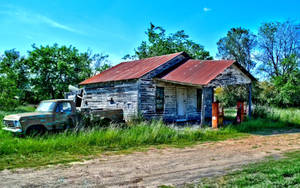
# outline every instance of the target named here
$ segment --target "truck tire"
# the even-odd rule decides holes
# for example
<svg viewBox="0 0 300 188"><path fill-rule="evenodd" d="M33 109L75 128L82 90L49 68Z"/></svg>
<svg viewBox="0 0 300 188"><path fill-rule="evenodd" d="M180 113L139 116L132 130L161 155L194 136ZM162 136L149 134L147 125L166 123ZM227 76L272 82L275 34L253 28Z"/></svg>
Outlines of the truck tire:
<svg viewBox="0 0 300 188"><path fill-rule="evenodd" d="M36 125L29 127L26 131L26 135L29 136L40 136L45 134L47 130L46 129L44 126L40 125Z"/></svg>
<svg viewBox="0 0 300 188"><path fill-rule="evenodd" d="M105 118L101 120L100 125L104 126L108 126L112 121L112 120L108 118Z"/></svg>
<svg viewBox="0 0 300 188"><path fill-rule="evenodd" d="M67 123L65 124L64 129L67 129L74 128L74 124L72 119L69 119Z"/></svg>

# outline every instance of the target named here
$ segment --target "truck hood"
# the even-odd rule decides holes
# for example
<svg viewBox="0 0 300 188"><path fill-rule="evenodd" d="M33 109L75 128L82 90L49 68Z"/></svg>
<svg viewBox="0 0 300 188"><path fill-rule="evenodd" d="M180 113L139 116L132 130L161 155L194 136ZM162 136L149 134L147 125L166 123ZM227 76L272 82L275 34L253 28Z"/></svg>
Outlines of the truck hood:
<svg viewBox="0 0 300 188"><path fill-rule="evenodd" d="M24 113L16 114L8 115L4 117L4 120L11 120L18 121L22 118L23 119L40 118L45 117L53 114L50 112L31 112L29 113Z"/></svg>

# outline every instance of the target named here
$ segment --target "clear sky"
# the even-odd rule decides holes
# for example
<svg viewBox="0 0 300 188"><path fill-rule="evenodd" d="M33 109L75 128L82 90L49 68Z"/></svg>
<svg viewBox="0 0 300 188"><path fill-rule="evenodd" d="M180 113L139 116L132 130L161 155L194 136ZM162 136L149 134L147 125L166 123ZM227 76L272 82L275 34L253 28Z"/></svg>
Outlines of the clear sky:
<svg viewBox="0 0 300 188"><path fill-rule="evenodd" d="M300 22L300 0L253 0L249 1L243 0L193 0L178 1L172 0L55 0L0 0L0 55L5 50L15 48L24 55L27 50L31 50L31 44L43 45L57 43L59 44L72 45L83 51L90 49L95 53L104 53L109 54L112 64L117 64L125 54L133 53L133 49L139 45L141 41L146 38L145 31L149 26L149 22L163 27L169 32L175 32L183 29L190 37L193 41L202 44L214 57L217 51L216 42L225 35L230 28L239 26L250 29L255 33L262 22L277 21L284 21L288 19L296 22Z"/></svg>

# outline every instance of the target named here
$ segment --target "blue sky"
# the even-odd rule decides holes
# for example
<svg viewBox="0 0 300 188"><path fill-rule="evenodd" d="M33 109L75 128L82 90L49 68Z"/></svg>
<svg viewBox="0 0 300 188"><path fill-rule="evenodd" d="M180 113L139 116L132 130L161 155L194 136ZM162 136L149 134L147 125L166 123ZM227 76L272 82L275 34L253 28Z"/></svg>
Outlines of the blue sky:
<svg viewBox="0 0 300 188"><path fill-rule="evenodd" d="M95 53L102 53L109 54L110 58L112 64L117 64L125 54L133 53L133 49L139 45L141 41L146 38L145 31L149 26L150 22L163 27L169 32L175 32L183 29L190 37L194 41L203 45L214 57L217 51L216 42L225 35L230 28L239 26L250 29L255 33L262 22L277 21L284 21L288 19L296 22L300 21L300 0L253 0L249 1L235 0L214 1L212 0L188 0L184 1L154 0L106 0L38 0L0 0L0 55L5 50L15 48L25 55L27 50L30 50L32 44L43 45L57 43L59 44L72 45L83 51L90 49Z"/></svg>

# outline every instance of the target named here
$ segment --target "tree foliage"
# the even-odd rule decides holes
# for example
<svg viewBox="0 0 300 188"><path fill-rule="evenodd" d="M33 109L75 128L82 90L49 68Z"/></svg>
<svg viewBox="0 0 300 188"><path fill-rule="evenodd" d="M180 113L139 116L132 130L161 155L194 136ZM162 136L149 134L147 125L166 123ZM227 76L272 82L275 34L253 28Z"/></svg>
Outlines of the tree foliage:
<svg viewBox="0 0 300 188"><path fill-rule="evenodd" d="M249 41L247 38L254 38L244 36L245 42L238 43L243 40L242 35L251 33L250 31L239 28L237 29L232 29L228 32L227 36L219 40L218 44L219 56L226 59L231 58L237 59L240 63L243 62L243 58L249 62L258 61L260 65L258 69L259 76L267 75L269 79L263 82L260 82L254 90L255 94L253 96L255 102L266 105L266 104L284 107L293 106L300 106L300 97L299 56L300 58L299 49L299 33L295 24L288 21L283 23L278 22L264 23L259 29L257 40L258 48L255 49L255 56L245 52L251 52L254 48L247 48L247 44L244 47L243 53L239 53L241 47ZM227 104L232 104L238 99L247 94L243 89L239 89L235 87L227 87L219 94L218 98ZM240 60L238 60L238 56L240 56Z"/></svg>
<svg viewBox="0 0 300 188"><path fill-rule="evenodd" d="M216 100L222 103L225 107L229 107L236 106L237 102L239 101L243 101L248 102L249 100L249 86L247 85L231 85L221 88L217 88L218 92L215 92L216 96ZM252 102L256 104L259 103L260 103L260 98L259 93L260 95L261 90L259 86L259 83L254 82L252 85Z"/></svg>
<svg viewBox="0 0 300 188"><path fill-rule="evenodd" d="M229 30L226 36L226 37L221 38L217 43L218 47L218 53L217 55L223 59L233 59L237 61L249 71L250 71L255 67L255 63L252 58L253 52L256 45L256 36L249 31L249 30L238 27L240 28L233 28Z"/></svg>
<svg viewBox="0 0 300 188"><path fill-rule="evenodd" d="M52 46L42 46L38 47L33 45L33 50L28 52L28 57L21 57L19 52L15 50L7 50L0 58L0 87L1 91L0 98L0 103L2 108L13 108L18 104L23 102L36 103L44 99L59 98L63 98L65 93L68 89L68 85L76 85L80 82L89 77L110 67L108 59L108 55L100 54L94 54L90 51L80 53L75 47L59 46L55 44Z"/></svg>
<svg viewBox="0 0 300 188"><path fill-rule="evenodd" d="M289 61L283 61L293 55L299 59L300 55L300 45L299 34L297 33L297 29L296 25L288 21L285 22L277 22L265 23L259 28L258 37L259 54L258 54L257 58L261 63L260 70L267 74L267 76L271 77L276 76L282 76L288 74L292 71L298 66L299 68L299 60L298 65L290 64Z"/></svg>
<svg viewBox="0 0 300 188"><path fill-rule="evenodd" d="M101 53L102 54L96 54L92 56L93 71L93 75L95 75L101 72L110 68L111 66L108 60L109 55L105 55Z"/></svg>
<svg viewBox="0 0 300 188"><path fill-rule="evenodd" d="M177 31L176 33L166 34L166 30L159 26L154 26L151 22L149 27L146 32L147 37L147 41L143 41L137 48L134 55L126 55L122 58L131 60L136 58L141 59L149 57L164 55L183 51L190 55L192 58L199 59L212 59L208 51L204 50L203 46L192 41L187 34L185 34L184 30Z"/></svg>
<svg viewBox="0 0 300 188"><path fill-rule="evenodd" d="M291 55L290 57L284 59L282 63L284 64L288 64L291 66L289 67L294 67L293 69L289 70L289 74L286 74L278 76L273 76L271 79L271 83L273 87L273 90L269 91L269 93L265 92L268 96L267 101L272 100L268 103L273 105L285 107L294 106L300 106L300 69L294 66L295 65L297 64L297 59L295 55Z"/></svg>
<svg viewBox="0 0 300 188"><path fill-rule="evenodd" d="M272 87L272 90L265 90L264 93L267 96L262 96L268 104L279 106L300 106L300 76L299 65L300 51L299 34L296 25L291 22L287 21L282 23L278 22L265 23L259 28L258 39L259 48L259 52L258 59L262 62L259 70L267 74L270 79L268 86Z"/></svg>
<svg viewBox="0 0 300 188"><path fill-rule="evenodd" d="M70 46L58 46L56 43L52 46L43 46L37 47L33 45L33 50L29 52L29 57L25 60L29 68L31 76L30 78L32 89L38 97L37 100L47 99L52 98L64 98L64 92L68 91L68 85L76 85L85 79L93 75L93 71L98 69L103 59L103 55L97 55L91 56L91 53L87 52L81 53L74 47Z"/></svg>
<svg viewBox="0 0 300 188"><path fill-rule="evenodd" d="M15 107L19 102L21 100L25 98L25 92L29 85L28 86L27 72L27 68L24 64L24 57L21 57L19 53L13 49L12 50L8 50L4 52L4 53L0 58L0 88L1 92L0 97L0 108L11 109Z"/></svg>

